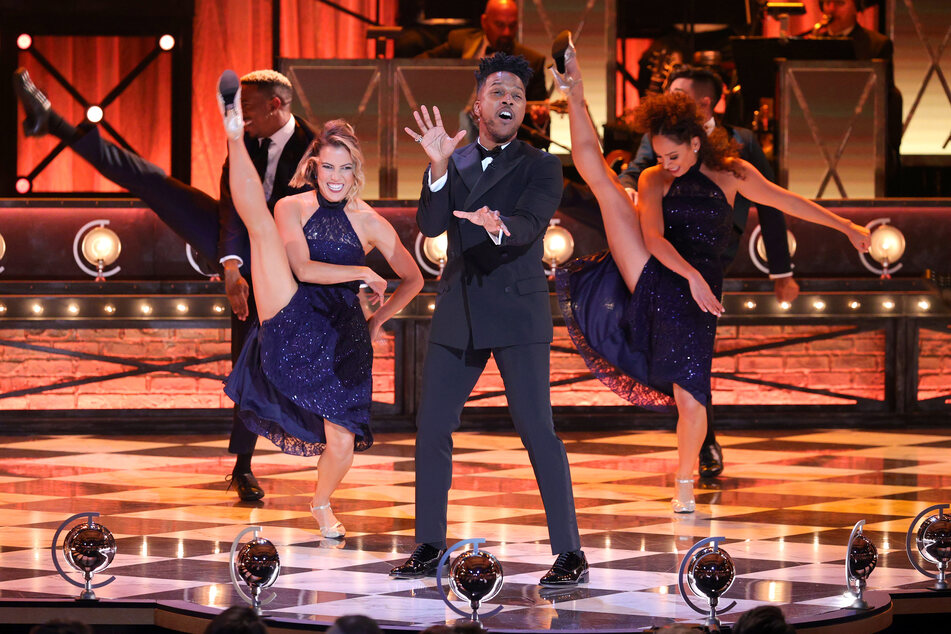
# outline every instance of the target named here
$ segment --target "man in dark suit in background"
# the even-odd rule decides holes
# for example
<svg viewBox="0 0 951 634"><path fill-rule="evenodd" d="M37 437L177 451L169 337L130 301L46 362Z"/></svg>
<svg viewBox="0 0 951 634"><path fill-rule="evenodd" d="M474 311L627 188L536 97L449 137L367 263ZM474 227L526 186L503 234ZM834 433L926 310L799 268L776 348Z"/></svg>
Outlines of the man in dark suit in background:
<svg viewBox="0 0 951 634"><path fill-rule="evenodd" d="M563 191L561 163L554 157L514 138L525 113L525 88L532 71L525 58L499 53L481 60L478 76L477 96L473 109L479 123L479 141L455 150L466 131L448 137L437 108L432 121L427 110L415 114L421 133L405 128L422 145L431 161L424 179L416 220L423 235L435 236L448 231L448 259L438 287L422 381L422 391L417 419L416 464L416 548L409 560L390 571L395 578L416 578L433 574L446 547L448 495L452 477L452 432L459 427L461 411L492 354L501 372L512 421L528 451L545 507L552 551L558 558L540 582L546 586L573 585L588 579L587 563L580 544L566 451L553 426L550 393L550 347L553 332L547 279L542 265L543 237Z"/></svg>
<svg viewBox="0 0 951 634"><path fill-rule="evenodd" d="M714 73L705 69L683 67L668 76L668 91L685 93L695 101L705 122L705 129L708 135L719 125L740 145L740 157L754 165L770 181L775 181L774 173L752 131L743 128L724 126L715 120L713 109L722 95L722 82ZM793 278L784 215L773 207L757 205L758 213L771 278L774 282L774 290L779 301L792 301L798 295L799 287ZM699 459L699 473L701 477L715 477L723 471L722 450L716 440L712 404L707 404L707 435L701 448ZM620 181L635 199L639 173L658 162L649 137L645 134L635 157L620 175ZM729 248L724 255L722 265L725 272L735 258L741 237L747 223L750 202L738 194L734 203L734 230Z"/></svg>
<svg viewBox="0 0 951 634"><path fill-rule="evenodd" d="M232 203L225 162L220 187L220 201L168 175L160 167L102 138L97 127L88 123L75 128L53 110L47 97L34 85L25 69L17 69L14 78L15 90L27 114L23 127L27 136L39 136L50 133L64 141L104 176L143 200L163 221L208 261L221 260L224 268L226 292L232 307L232 362L240 352L251 318L256 319L256 311L245 278L249 278L249 240ZM307 123L292 116L290 112L292 89L287 78L273 70L261 70L242 77L242 104L245 120L245 143L264 183L270 209L280 197L304 190L289 188L288 183L314 134ZM229 448L237 457L230 481L242 501L253 501L262 498L264 494L251 470L250 463L257 437L244 426L235 412Z"/></svg>

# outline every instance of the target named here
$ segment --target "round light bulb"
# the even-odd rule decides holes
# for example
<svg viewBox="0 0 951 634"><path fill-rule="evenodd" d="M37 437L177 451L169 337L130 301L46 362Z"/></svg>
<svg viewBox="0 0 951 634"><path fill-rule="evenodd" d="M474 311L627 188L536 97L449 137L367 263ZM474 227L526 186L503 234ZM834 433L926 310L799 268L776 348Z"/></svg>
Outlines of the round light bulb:
<svg viewBox="0 0 951 634"><path fill-rule="evenodd" d="M869 255L875 260L881 264L885 263L892 264L898 261L902 256L905 250L906 245L904 236L901 231L891 225L884 224L877 227L872 233L870 237L870 244Z"/></svg>
<svg viewBox="0 0 951 634"><path fill-rule="evenodd" d="M750 310L755 309L757 305L755 301L751 300L747 300L744 304L745 307Z"/></svg>
<svg viewBox="0 0 951 634"><path fill-rule="evenodd" d="M24 177L20 177L16 179L15 185L15 189L17 193L22 195L26 194L30 192L32 188L32 183L28 178Z"/></svg>
<svg viewBox="0 0 951 634"><path fill-rule="evenodd" d="M549 226L544 237L544 241L543 245L544 251L543 260L556 266L568 261L574 249L574 242L573 237L569 231L560 225L555 224Z"/></svg>
<svg viewBox="0 0 951 634"><path fill-rule="evenodd" d="M426 237L423 241L423 252L426 258L432 262L441 265L445 263L447 259L448 245L448 237L446 232L434 237Z"/></svg>
<svg viewBox="0 0 951 634"><path fill-rule="evenodd" d="M99 106L93 105L88 108L86 112L86 116L88 120L93 123L97 123L101 121L103 117L103 111Z"/></svg>
<svg viewBox="0 0 951 634"><path fill-rule="evenodd" d="M159 39L159 47L164 51L168 51L175 47L175 38L169 34L164 34Z"/></svg>
<svg viewBox="0 0 951 634"><path fill-rule="evenodd" d="M17 36L16 43L17 47L21 50L25 50L29 49L32 45L32 37L28 34L24 33Z"/></svg>

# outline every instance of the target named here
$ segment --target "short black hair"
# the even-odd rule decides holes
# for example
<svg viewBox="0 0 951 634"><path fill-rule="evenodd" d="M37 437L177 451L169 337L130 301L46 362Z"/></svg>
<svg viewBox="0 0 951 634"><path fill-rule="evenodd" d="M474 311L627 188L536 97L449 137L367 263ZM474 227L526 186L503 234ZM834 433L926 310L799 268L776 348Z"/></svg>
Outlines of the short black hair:
<svg viewBox="0 0 951 634"><path fill-rule="evenodd" d="M761 605L742 614L733 627L733 632L737 634L794 634L795 630L792 626L786 623L783 613L778 607L770 605Z"/></svg>
<svg viewBox="0 0 951 634"><path fill-rule="evenodd" d="M712 71L705 68L694 67L694 66L683 65L675 68L668 77L667 82L668 88L675 79L685 78L692 82L695 88L711 99L711 108L715 106L719 101L723 93L724 88L722 80Z"/></svg>
<svg viewBox="0 0 951 634"><path fill-rule="evenodd" d="M511 55L501 51L487 57L483 57L480 61L479 68L475 73L477 84L477 92L481 90L487 78L498 72L510 72L519 78L526 89L534 73L527 59L520 55Z"/></svg>
<svg viewBox="0 0 951 634"><path fill-rule="evenodd" d="M252 608L245 606L232 606L220 613L209 623L204 632L206 634L267 634L267 628L256 612Z"/></svg>
<svg viewBox="0 0 951 634"><path fill-rule="evenodd" d="M327 634L381 634L381 629L375 620L370 617L362 615L347 615L338 618L331 627L327 630Z"/></svg>

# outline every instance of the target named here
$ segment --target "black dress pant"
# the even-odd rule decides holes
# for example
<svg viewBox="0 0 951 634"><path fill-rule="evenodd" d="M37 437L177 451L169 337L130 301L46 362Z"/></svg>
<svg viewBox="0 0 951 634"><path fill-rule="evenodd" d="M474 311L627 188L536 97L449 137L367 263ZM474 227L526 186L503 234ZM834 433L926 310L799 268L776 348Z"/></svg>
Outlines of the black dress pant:
<svg viewBox="0 0 951 634"><path fill-rule="evenodd" d="M446 548L448 494L452 479L452 433L460 426L460 415L467 399L483 371L490 354L494 356L502 377L513 423L529 455L546 512L552 554L580 549L580 544L569 467L564 446L554 431L550 398L550 345L546 343L528 344L485 350L459 350L430 342L424 366L421 400L417 418L416 463L416 542Z"/></svg>

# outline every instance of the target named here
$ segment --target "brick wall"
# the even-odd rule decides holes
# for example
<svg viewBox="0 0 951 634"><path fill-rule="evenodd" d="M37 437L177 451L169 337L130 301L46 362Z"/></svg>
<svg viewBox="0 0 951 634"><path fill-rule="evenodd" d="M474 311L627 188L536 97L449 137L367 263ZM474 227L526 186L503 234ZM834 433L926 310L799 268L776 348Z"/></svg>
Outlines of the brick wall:
<svg viewBox="0 0 951 634"><path fill-rule="evenodd" d="M9 396L10 392L134 370L132 365L98 359L83 359L42 351L24 350L0 344L0 410L25 409L224 408L232 406L218 379L189 377L163 371L59 388L35 394ZM714 361L714 372L735 373L740 377L879 400L884 399L884 332L873 331L767 350L718 357ZM229 354L230 329L205 329L164 329L0 330L0 339L98 356L124 357L156 365ZM723 378L713 379L714 403L746 405L801 404L850 404L851 399L766 386ZM921 330L919 399L931 398L951 390L951 330ZM843 329L838 326L723 326L718 329L717 350L723 352L797 337L818 335ZM593 378L552 388L554 406L602 406L627 404ZM385 340L374 344L374 401L394 404L395 359L393 334L386 333ZM584 374L588 370L578 355L555 351L552 355L551 380L555 382ZM501 391L502 383L495 363L491 359L473 394ZM188 366L194 370L225 376L231 368L227 360ZM472 401L470 406L505 406L504 395ZM564 327L555 329L555 346L573 348Z"/></svg>

